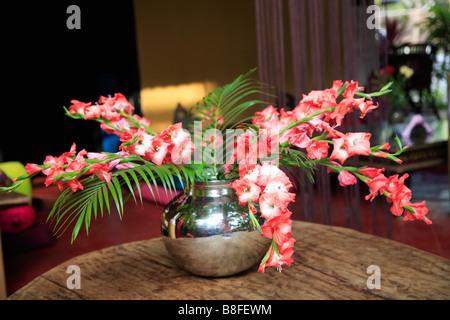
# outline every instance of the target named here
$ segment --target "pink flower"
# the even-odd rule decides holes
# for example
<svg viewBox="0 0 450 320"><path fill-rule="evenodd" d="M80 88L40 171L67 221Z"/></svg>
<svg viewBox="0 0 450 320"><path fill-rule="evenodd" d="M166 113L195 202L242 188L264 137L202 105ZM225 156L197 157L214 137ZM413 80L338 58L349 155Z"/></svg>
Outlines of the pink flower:
<svg viewBox="0 0 450 320"><path fill-rule="evenodd" d="M25 169L29 175L31 175L38 172L42 171L42 168L38 167L38 165L36 164L31 163L27 163L25 167Z"/></svg>
<svg viewBox="0 0 450 320"><path fill-rule="evenodd" d="M258 201L260 194L261 190L259 186L247 179L242 179L244 180L237 180L230 184L230 186L234 189L235 189L237 196L238 194L239 202L241 205L245 205L250 199L253 203L254 202Z"/></svg>
<svg viewBox="0 0 450 320"><path fill-rule="evenodd" d="M91 105L90 101L89 103L87 103L81 102L77 100L71 100L72 105L69 108L69 112L72 114L80 114L84 115L85 113L85 109Z"/></svg>
<svg viewBox="0 0 450 320"><path fill-rule="evenodd" d="M272 193L275 192L288 192L290 187L292 187L292 185L290 181L280 174L280 175L275 176L268 179L267 183L265 186L264 192Z"/></svg>
<svg viewBox="0 0 450 320"><path fill-rule="evenodd" d="M102 116L111 121L116 121L123 117L117 112L119 111L123 112L127 114L132 114L134 108L128 101L124 95L120 93L116 93L113 97L105 97L101 96L98 102L104 106L104 111L102 114Z"/></svg>
<svg viewBox="0 0 450 320"><path fill-rule="evenodd" d="M149 160L152 158L147 154L151 151L153 151L153 141L155 137L147 133L145 129L141 127L138 130L135 135L137 137L137 141L125 147L123 144L130 141L134 138L132 134L128 131L124 131L121 136L120 141L124 143L119 147L123 150L128 152L132 154L138 155L144 158L144 160Z"/></svg>
<svg viewBox="0 0 450 320"><path fill-rule="evenodd" d="M428 224L432 224L431 220L425 218L428 212L428 210L425 206L426 202L424 201L420 203L409 204L408 206L412 208L415 212L413 213L407 210L405 210L405 212L403 220L406 221L412 221L416 219L419 220L423 220Z"/></svg>
<svg viewBox="0 0 450 320"><path fill-rule="evenodd" d="M223 165L224 173L225 177L229 177L228 176L231 172L230 167L231 169L231 164L226 163L228 164Z"/></svg>
<svg viewBox="0 0 450 320"><path fill-rule="evenodd" d="M255 124L261 124L267 121L271 120L275 118L278 119L279 114L276 108L275 108L271 105L267 107L262 111L260 112L255 112L256 117L252 119L252 123Z"/></svg>
<svg viewBox="0 0 450 320"><path fill-rule="evenodd" d="M108 164L102 163L95 163L93 164L92 164L88 171L87 170L86 174L93 174L97 176L100 180L105 181L109 183L111 180L112 173L110 171L109 173L110 167Z"/></svg>
<svg viewBox="0 0 450 320"><path fill-rule="evenodd" d="M289 140L289 144L294 145L299 148L307 148L310 144L310 139L306 132L304 130L293 135Z"/></svg>
<svg viewBox="0 0 450 320"><path fill-rule="evenodd" d="M308 156L311 159L316 159L318 160L327 157L328 153L329 146L327 142L326 141L318 140L310 140L309 144L306 148Z"/></svg>
<svg viewBox="0 0 450 320"><path fill-rule="evenodd" d="M266 193L262 194L259 200L260 209L261 213L261 216L269 220L273 219L280 216L283 213L280 207L278 199L274 198L275 193ZM272 237L272 233L270 230L270 238Z"/></svg>
<svg viewBox="0 0 450 320"><path fill-rule="evenodd" d="M84 156L87 155L87 151L83 149L83 150L80 151L74 159L75 160L71 161L65 170L67 172L79 172L83 170L86 163Z"/></svg>
<svg viewBox="0 0 450 320"><path fill-rule="evenodd" d="M380 169L369 167L366 168L358 170L361 174L367 177L372 179L379 175L385 170L384 168Z"/></svg>
<svg viewBox="0 0 450 320"><path fill-rule="evenodd" d="M172 143L176 145L178 145L183 142L187 139L190 138L190 133L182 128L182 123L176 123L161 131L159 135L158 135L161 139L164 142L168 143Z"/></svg>
<svg viewBox="0 0 450 320"><path fill-rule="evenodd" d="M262 230L265 236L272 240L272 237L279 246L288 241L290 236L292 232L291 228L292 224L290 217L291 212L287 211L283 214L278 216L271 219L266 220L266 221L262 227Z"/></svg>
<svg viewBox="0 0 450 320"><path fill-rule="evenodd" d="M336 124L337 125L341 125L344 118L350 111L351 113L354 104L354 100L352 98L351 100L347 99L343 99L336 107L335 110L330 113L329 112L325 118L325 121L329 122L330 119L334 120Z"/></svg>
<svg viewBox="0 0 450 320"><path fill-rule="evenodd" d="M105 111L103 107L104 106L98 105L89 105L91 106L87 106L84 110L85 118L86 120L91 119L99 119L103 115Z"/></svg>
<svg viewBox="0 0 450 320"><path fill-rule="evenodd" d="M367 156L371 154L370 141L371 134L362 132L351 132L344 135L343 139L347 149L350 155L363 155Z"/></svg>
<svg viewBox="0 0 450 320"><path fill-rule="evenodd" d="M258 179L260 175L260 165L256 165L253 161L249 161L249 159L244 159L239 162L239 175L241 179L247 178L249 180L254 183L257 183Z"/></svg>
<svg viewBox="0 0 450 320"><path fill-rule="evenodd" d="M332 159L336 159L338 160L343 164L351 155L348 150L344 139L343 138L339 138L337 139L333 139L334 147L333 146L333 151L330 156L329 158Z"/></svg>
<svg viewBox="0 0 450 320"><path fill-rule="evenodd" d="M70 172L79 173L76 177L69 181L67 181L67 183L74 193L78 189L84 190L82 185L78 180L78 179L81 175L81 171L84 169L86 162L84 157L87 153L87 151L83 149L77 155L73 161L69 164L65 170L65 172Z"/></svg>
<svg viewBox="0 0 450 320"><path fill-rule="evenodd" d="M192 154L195 149L195 146L191 139L189 138L180 143L179 144L170 146L172 147L170 151L170 162L176 164L190 163Z"/></svg>
<svg viewBox="0 0 450 320"><path fill-rule="evenodd" d="M357 183L356 177L352 174L347 171L341 171L338 176L339 185L344 187L346 186L353 185Z"/></svg>
<svg viewBox="0 0 450 320"><path fill-rule="evenodd" d="M259 159L263 159L273 154L273 153L278 151L279 146L280 142L280 138L278 134L272 134L269 130L265 129L261 129L260 134L258 138L257 153L257 158Z"/></svg>
<svg viewBox="0 0 450 320"><path fill-rule="evenodd" d="M125 131L127 131L131 129L128 121L124 118L117 118L117 120L110 120L113 126L114 125L117 129L118 127L119 131L103 122L100 124L100 128L109 134L115 134L119 136Z"/></svg>
<svg viewBox="0 0 450 320"><path fill-rule="evenodd" d="M281 266L285 264L289 266L293 261L292 256L294 252L292 248L294 244L295 240L291 238L283 244L278 246L279 251L280 255L276 254L271 246L269 249L270 253L268 260L264 263L260 264L258 271L264 273L266 267L276 266L278 271L281 271Z"/></svg>
<svg viewBox="0 0 450 320"><path fill-rule="evenodd" d="M375 177L371 180L367 180L366 182L370 189L370 194L365 197L366 200L368 200L372 201L379 191L380 195L383 194L389 185L389 180L383 174L379 174L379 175Z"/></svg>
<svg viewBox="0 0 450 320"><path fill-rule="evenodd" d="M148 126L150 126L151 123L150 120L144 117L142 117L136 114L133 114L133 118L141 124Z"/></svg>
<svg viewBox="0 0 450 320"><path fill-rule="evenodd" d="M260 173L259 178L257 184L263 188L265 187L270 180L276 177L280 177L285 185L287 185L291 183L289 179L283 171L278 168L278 167L267 162L264 162L260 167L259 171Z"/></svg>
<svg viewBox="0 0 450 320"><path fill-rule="evenodd" d="M169 150L168 149L169 147L169 143L164 142L163 139L159 138L159 136L157 136L151 139L151 145L145 152L144 160L150 160L159 166L163 163Z"/></svg>
<svg viewBox="0 0 450 320"><path fill-rule="evenodd" d="M115 164L115 168L118 170L123 170L133 168L135 167L135 165L131 163L120 163L116 165Z"/></svg>
<svg viewBox="0 0 450 320"><path fill-rule="evenodd" d="M404 174L400 179L397 174L389 178L389 184L386 190L389 194L389 198L392 202L391 213L397 216L403 215L403 207L409 204L409 200L411 199L412 195L411 190L404 185L404 181L408 176L408 174Z"/></svg>
<svg viewBox="0 0 450 320"><path fill-rule="evenodd" d="M236 143L236 150L235 148L236 160L239 162L244 159L250 159L255 165L257 162L258 146L257 139L256 135L251 131L246 131L237 138Z"/></svg>
<svg viewBox="0 0 450 320"><path fill-rule="evenodd" d="M377 105L374 105L372 100L371 100L360 103L356 106L361 112L360 118L363 119L366 115L368 113L377 108L378 108L378 102Z"/></svg>
<svg viewBox="0 0 450 320"><path fill-rule="evenodd" d="M109 155L104 153L90 152L87 153L87 158L89 159L102 160L106 159Z"/></svg>
<svg viewBox="0 0 450 320"><path fill-rule="evenodd" d="M356 81L351 80L349 84L349 82L346 82L347 86L345 91L342 95L344 98L349 99L353 99L355 95L358 90L362 90L365 88L361 87L358 87L358 82Z"/></svg>
<svg viewBox="0 0 450 320"><path fill-rule="evenodd" d="M69 152L65 152L59 157L61 161L63 161L65 163L70 163L72 161L71 157L75 156L76 152L76 145L77 144L73 143Z"/></svg>
<svg viewBox="0 0 450 320"><path fill-rule="evenodd" d="M58 157L51 156L47 156L44 162L44 165L49 165L51 166L41 172L47 176L45 183L47 187L55 183L61 191L65 182L75 193L77 189L83 189L83 187L77 179L81 175L81 171L83 170L86 163L84 157L88 152L85 150L80 151L76 157L72 159L76 152L76 147L75 142L72 146L70 151L64 153ZM62 181L61 178L67 177L66 173L75 173L75 175L70 175L71 180L67 181ZM64 168L65 165L67 165L65 169Z"/></svg>
<svg viewBox="0 0 450 320"><path fill-rule="evenodd" d="M47 187L56 182L52 179L64 172L63 166L64 162L61 158L52 156L47 156L44 162L42 163L45 165L50 165L50 167L46 169L45 169L41 172L47 176L45 183Z"/></svg>

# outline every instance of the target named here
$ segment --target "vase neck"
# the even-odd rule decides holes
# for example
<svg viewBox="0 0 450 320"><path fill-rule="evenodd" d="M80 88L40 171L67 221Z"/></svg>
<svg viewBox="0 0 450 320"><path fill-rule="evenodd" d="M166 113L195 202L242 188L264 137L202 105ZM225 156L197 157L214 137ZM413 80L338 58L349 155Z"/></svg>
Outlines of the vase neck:
<svg viewBox="0 0 450 320"><path fill-rule="evenodd" d="M192 195L196 197L214 197L229 196L233 196L236 194L234 189L232 189L230 185L231 181L229 180L212 180L214 181L202 182L194 182L194 183L191 189Z"/></svg>

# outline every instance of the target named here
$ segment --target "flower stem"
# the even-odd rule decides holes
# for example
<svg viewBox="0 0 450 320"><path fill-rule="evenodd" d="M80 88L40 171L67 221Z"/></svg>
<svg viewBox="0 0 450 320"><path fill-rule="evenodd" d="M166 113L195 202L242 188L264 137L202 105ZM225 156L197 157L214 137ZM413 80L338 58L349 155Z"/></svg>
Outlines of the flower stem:
<svg viewBox="0 0 450 320"><path fill-rule="evenodd" d="M254 206L253 202L250 200L248 200L249 211L249 215L251 223L252 223L256 230L257 230L262 233L262 230L260 225L258 221L252 212L252 209L251 211L250 206Z"/></svg>

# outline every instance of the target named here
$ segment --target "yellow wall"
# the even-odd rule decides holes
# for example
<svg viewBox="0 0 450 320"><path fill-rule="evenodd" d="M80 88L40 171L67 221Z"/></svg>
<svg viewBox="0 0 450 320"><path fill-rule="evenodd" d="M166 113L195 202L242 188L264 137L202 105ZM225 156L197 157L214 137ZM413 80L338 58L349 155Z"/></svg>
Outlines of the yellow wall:
<svg viewBox="0 0 450 320"><path fill-rule="evenodd" d="M143 113L152 123L152 128L158 132L172 122L174 110L179 102L186 107L190 107L217 85L221 86L232 81L238 76L257 66L257 51L254 0L134 0L138 54L141 85L141 102Z"/></svg>

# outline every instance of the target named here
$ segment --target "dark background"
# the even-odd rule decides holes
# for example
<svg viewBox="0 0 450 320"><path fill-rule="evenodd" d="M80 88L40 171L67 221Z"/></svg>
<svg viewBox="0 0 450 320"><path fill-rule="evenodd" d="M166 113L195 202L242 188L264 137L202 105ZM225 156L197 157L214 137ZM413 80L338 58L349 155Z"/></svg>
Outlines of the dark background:
<svg viewBox="0 0 450 320"><path fill-rule="evenodd" d="M96 103L101 95L105 96L119 92L125 95L140 113L139 93L140 89L135 32L133 5L131 0L115 1L97 1L11 2L3 12L2 31L3 74L2 89L3 102L0 106L0 161L19 161L23 163L42 163L47 155L58 156L69 149L74 141L77 145L77 150L101 151L102 134L98 122L72 119L65 115L63 106L69 107L72 99ZM66 22L72 13L66 13L69 5L79 5L81 12L81 29L67 29Z"/></svg>

